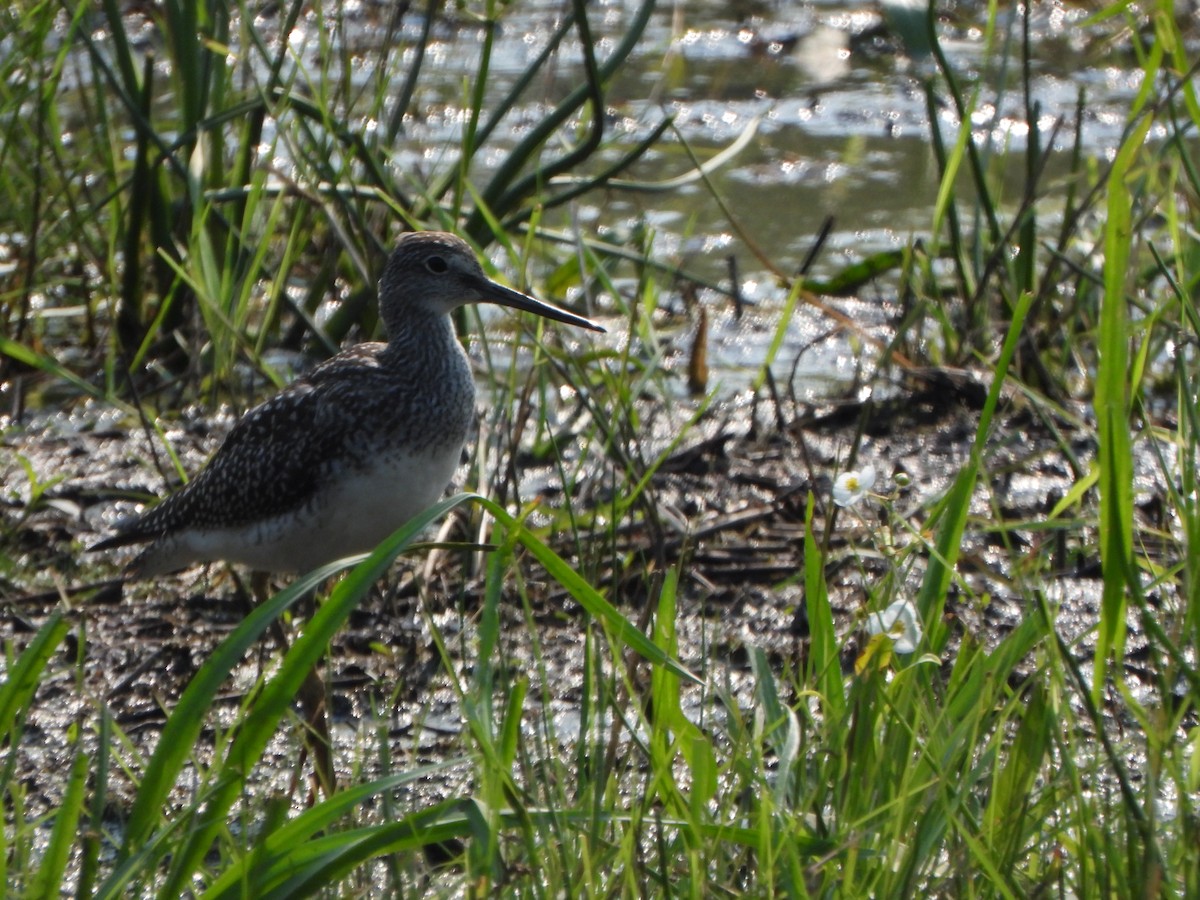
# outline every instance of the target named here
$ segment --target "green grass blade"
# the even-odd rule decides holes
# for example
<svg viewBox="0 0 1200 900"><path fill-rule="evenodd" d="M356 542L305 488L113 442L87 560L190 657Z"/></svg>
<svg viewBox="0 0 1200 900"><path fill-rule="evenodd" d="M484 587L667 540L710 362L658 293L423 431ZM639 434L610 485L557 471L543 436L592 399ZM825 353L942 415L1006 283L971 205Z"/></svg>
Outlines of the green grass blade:
<svg viewBox="0 0 1200 900"><path fill-rule="evenodd" d="M958 474L938 510L943 517L917 601L925 626L930 646L934 653L939 653L947 637L942 615L946 594L960 550L970 505L982 460L982 453L1000 397L1009 366L1017 349L1025 319L1035 296L1024 292L1016 303L1006 338L994 368L992 382L982 410L969 460Z"/></svg>
<svg viewBox="0 0 1200 900"><path fill-rule="evenodd" d="M459 494L431 507L402 527L380 545L339 583L286 654L278 672L266 684L238 729L222 763L218 783L205 805L204 813L173 860L172 871L160 892L165 897L181 896L225 822L227 812L244 790L246 780L257 763L308 674L323 656L331 639L370 588L429 524L469 498L467 494ZM327 578L329 566L317 572ZM308 586L313 581L311 576L300 583Z"/></svg>
<svg viewBox="0 0 1200 900"><path fill-rule="evenodd" d="M449 800L409 815L398 821L320 837L301 845L283 849L273 861L262 860L263 871L258 883L271 886L256 896L264 900L287 900L309 896L326 890L366 861L383 855L415 851L424 847L466 837L471 833L471 820L463 811L462 800ZM237 886L220 894L223 899L243 896Z"/></svg>
<svg viewBox="0 0 1200 900"><path fill-rule="evenodd" d="M98 388L65 367L52 357L34 350L0 334L0 356L6 356L16 361L68 383L85 395L99 399L107 399L104 391Z"/></svg>
<svg viewBox="0 0 1200 900"><path fill-rule="evenodd" d="M396 774L342 791L306 810L262 838L255 852L247 854L220 876L202 896L200 900L219 900L263 892L274 887L268 876L272 869L307 841L331 828L337 822L370 800L410 783L433 776L441 771L459 766L464 760L455 758Z"/></svg>
<svg viewBox="0 0 1200 900"><path fill-rule="evenodd" d="M1030 688L1029 695L1020 707L1016 737L999 774L985 814L985 827L989 831L987 844L1001 856L1007 870L1016 863L1022 839L1028 828L1029 801L1050 746L1052 715L1046 700L1045 689L1035 683Z"/></svg>
<svg viewBox="0 0 1200 900"><path fill-rule="evenodd" d="M795 764L800 750L800 729L795 711L781 700L774 674L763 650L755 646L751 653L751 667L755 676L757 696L765 714L765 736L775 753L778 763L778 771L773 790L775 807L782 809L788 807L795 770Z"/></svg>
<svg viewBox="0 0 1200 900"><path fill-rule="evenodd" d="M844 718L846 705L839 646L824 571L825 559L819 548L813 529L815 498L810 491L806 505L804 545L805 601L810 634L808 661L809 670L805 679L806 684L814 684L820 696L826 721L831 725L827 733L832 735L838 731Z"/></svg>
<svg viewBox="0 0 1200 900"><path fill-rule="evenodd" d="M60 896L63 880L70 863L79 821L86 795L89 758L80 750L73 760L65 792L61 804L55 811L55 822L39 867L27 896L36 900L51 900Z"/></svg>
<svg viewBox="0 0 1200 900"><path fill-rule="evenodd" d="M526 529L500 505L486 498L477 499L506 529L518 531L518 540L542 565L546 570L587 612L605 625L613 639L633 650L653 664L663 666L682 678L697 684L702 682L678 661L671 658L550 548Z"/></svg>
<svg viewBox="0 0 1200 900"><path fill-rule="evenodd" d="M230 673L273 620L305 594L346 566L336 562L302 578L254 610L221 644L188 685L164 727L158 743L144 774L130 815L125 837L118 859L125 860L142 847L158 824L169 793L177 781L186 759L191 754L217 692Z"/></svg>
<svg viewBox="0 0 1200 900"><path fill-rule="evenodd" d="M107 809L112 735L112 716L107 707L101 707L94 772L90 786L92 795L90 822L85 833L81 838L79 875L75 896L81 900L92 896L99 869L101 848L103 842L105 813Z"/></svg>
<svg viewBox="0 0 1200 900"><path fill-rule="evenodd" d="M718 788L716 762L710 741L702 729L685 714L680 697L679 675L664 667L656 667L651 674L651 703L654 733L665 741L668 734L686 761L691 776L688 797L688 814L693 822L704 821L708 805ZM669 568L665 574L653 627L653 640L669 657L678 653L677 623L677 597L678 575L676 568Z"/></svg>
<svg viewBox="0 0 1200 900"><path fill-rule="evenodd" d="M1119 657L1123 650L1125 626L1126 590L1135 584L1137 575L1133 561L1133 462L1130 430L1129 329L1126 288L1132 233L1131 200L1126 180L1152 121L1147 116L1123 143L1108 177L1107 214L1104 236L1105 256L1103 301L1101 305L1097 349L1098 354L1094 402L1097 428L1100 505L1100 550L1103 578L1100 626L1095 653L1095 672L1092 689L1094 702L1099 702L1104 689L1106 666L1111 654Z"/></svg>
<svg viewBox="0 0 1200 900"><path fill-rule="evenodd" d="M61 611L56 610L43 625L9 671L8 676L0 686L0 743L11 743L13 728L18 718L27 708L40 683L41 673L68 631L68 625Z"/></svg>

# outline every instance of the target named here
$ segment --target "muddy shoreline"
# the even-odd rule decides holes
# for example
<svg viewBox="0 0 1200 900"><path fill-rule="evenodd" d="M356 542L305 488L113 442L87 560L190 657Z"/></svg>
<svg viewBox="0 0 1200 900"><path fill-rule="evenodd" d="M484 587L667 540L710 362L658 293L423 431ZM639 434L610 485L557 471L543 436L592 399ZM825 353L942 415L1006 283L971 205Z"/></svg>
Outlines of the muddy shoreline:
<svg viewBox="0 0 1200 900"><path fill-rule="evenodd" d="M931 372L885 402L848 401L820 406L775 406L743 396L716 405L653 474L648 494L656 512L617 532L611 558L624 563L588 577L636 622L648 601L644 587L669 565L680 569L678 630L681 662L749 707L753 704L749 652L760 647L780 675L796 670L807 632L802 586L804 515L810 491L817 502L814 526L825 532L832 476L862 432L858 459L876 464L892 509L915 527L967 458L986 384L970 373ZM118 554L97 558L82 552L137 495L155 489L146 434L119 427L111 416L75 416L6 431L4 523L14 543L18 568L4 576L3 607L18 650L54 608L67 605L74 630L38 692L17 754L34 810L53 810L67 766L65 732L75 723L92 733L103 710L139 752L150 753L166 714L200 665L252 603L247 575L216 563L150 582L120 583ZM386 731L396 767L453 758L458 746L458 702L430 629L436 629L457 673L469 673L474 661L473 621L483 596L471 554L436 550L404 557L352 617L331 648L327 673L342 778L365 776L345 769L362 754L353 748ZM561 589L525 560L522 592L506 597L502 670L530 677L533 697L548 691L563 734L568 736L579 693L586 617ZM981 513L1000 505L1007 519L1043 518L1074 480L1054 430L1070 423L1048 421L1015 399L1006 404L986 450L992 482L976 491ZM889 520L880 501L840 512L829 533L827 576L847 673L853 666L873 578L886 578L892 563L869 538ZM1023 552L969 526L958 571L975 598L947 605L952 638L944 666L964 637L991 647L1020 621L1031 601L1013 592L1007 573ZM1086 666L1092 647L1088 633L1098 618L1099 566L1095 545L1073 540L1055 551L1060 568L1046 579L1060 634ZM185 465L194 472L233 419L194 414L167 433ZM215 718L231 718L258 677L273 665L279 648L268 638L241 665ZM554 475L526 458L507 468L518 476L501 488L512 498L523 485L541 485L543 503L555 502ZM258 774L276 790L285 790L293 732L276 735L278 770ZM33 503L11 488L23 479L21 458L49 485ZM575 503L606 490L600 473L575 485ZM438 538L472 540L476 531L460 516ZM684 704L713 703L709 691L690 690ZM899 573L914 593L924 565ZM1081 461L1089 458L1090 442L1083 436L1073 446ZM1136 660L1139 624L1131 620L1130 659ZM1018 530L1014 535L1031 546L1047 536ZM118 807L130 785L110 784ZM570 559L568 535L556 547ZM896 487L896 472L907 477L907 487ZM1153 512L1151 491L1140 508Z"/></svg>

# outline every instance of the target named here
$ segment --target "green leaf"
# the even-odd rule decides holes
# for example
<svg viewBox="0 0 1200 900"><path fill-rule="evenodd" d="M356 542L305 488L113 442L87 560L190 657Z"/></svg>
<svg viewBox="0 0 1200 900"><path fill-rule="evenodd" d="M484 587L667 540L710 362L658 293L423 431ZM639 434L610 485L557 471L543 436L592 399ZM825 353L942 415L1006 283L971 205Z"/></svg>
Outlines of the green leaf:
<svg viewBox="0 0 1200 900"><path fill-rule="evenodd" d="M475 496L477 500L504 528L516 531L518 540L542 565L550 576L569 592L572 598L605 626L613 640L628 647L653 664L665 667L680 677L697 684L703 683L684 666L663 651L550 548L525 528L500 505L489 499Z"/></svg>
<svg viewBox="0 0 1200 900"><path fill-rule="evenodd" d="M892 250L876 253L840 270L831 278L826 280L804 279L802 285L805 290L832 296L851 296L863 286L887 272L898 269L903 263L908 250Z"/></svg>
<svg viewBox="0 0 1200 900"><path fill-rule="evenodd" d="M73 760L65 792L61 804L54 813L54 825L39 867L27 896L39 900L51 900L59 897L65 872L70 864L80 817L86 795L88 768L88 756L80 750Z"/></svg>
<svg viewBox="0 0 1200 900"><path fill-rule="evenodd" d="M9 671L8 676L0 685L0 743L8 743L17 718L26 710L33 695L39 686L41 673L67 632L69 627L60 610L56 610L46 621Z"/></svg>
<svg viewBox="0 0 1200 900"><path fill-rule="evenodd" d="M825 577L825 559L817 543L813 528L815 498L810 490L807 500L805 518L804 553L805 598L810 635L806 683L814 682L822 703L825 720L829 726L826 733L832 735L840 728L845 716L846 703L839 648Z"/></svg>
<svg viewBox="0 0 1200 900"><path fill-rule="evenodd" d="M1103 579L1100 622L1094 659L1093 702L1098 703L1103 693L1110 655L1119 659L1124 651L1126 590L1136 585L1137 575L1133 560L1133 451L1130 430L1129 362L1129 325L1125 287L1132 236L1131 198L1126 182L1132 162L1139 153L1152 120L1146 116L1124 141L1110 171L1107 186L1107 215L1104 234L1105 259L1104 291L1099 320L1096 379L1094 402L1097 427L1100 506L1099 540Z"/></svg>
<svg viewBox="0 0 1200 900"><path fill-rule="evenodd" d="M459 494L428 509L410 521L382 543L340 581L286 653L278 671L266 684L242 722L217 772L217 783L182 848L178 849L172 863L172 870L160 893L164 898L181 896L225 822L228 810L242 793L248 778L305 680L324 654L331 639L370 588L428 525L471 496ZM327 576L327 567L319 571Z"/></svg>

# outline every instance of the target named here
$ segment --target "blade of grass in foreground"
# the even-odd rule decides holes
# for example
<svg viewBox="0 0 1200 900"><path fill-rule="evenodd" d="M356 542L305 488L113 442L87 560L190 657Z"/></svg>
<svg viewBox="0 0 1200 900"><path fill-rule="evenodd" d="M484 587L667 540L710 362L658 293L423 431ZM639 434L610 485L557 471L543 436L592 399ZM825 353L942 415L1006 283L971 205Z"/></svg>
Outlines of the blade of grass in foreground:
<svg viewBox="0 0 1200 900"><path fill-rule="evenodd" d="M808 657L809 672L804 683L815 685L823 706L824 718L831 726L828 732L831 736L838 732L845 715L846 701L837 636L825 576L825 558L819 548L813 530L813 519L816 499L810 490L807 499L805 517L804 552L805 603L807 611L810 633L810 647Z"/></svg>
<svg viewBox="0 0 1200 900"><path fill-rule="evenodd" d="M471 813L463 802L450 799L398 821L322 836L262 861L262 869L256 884L264 889L261 894L249 894L264 899L306 897L328 889L368 860L390 854L413 851L432 844L468 836L471 831ZM734 842L750 848L759 847L759 837L752 829L726 824L699 823L693 826L698 836L709 841ZM801 854L816 857L831 850L830 841L801 834L789 837ZM222 878L221 889L202 895L202 900L227 900L243 896L241 883L226 884ZM505 831L522 827L524 815L501 809L496 815L498 826ZM561 811L530 810L527 814L533 825L547 823L553 817L563 818ZM567 815L566 820L587 828L588 814ZM614 824L631 825L630 817L612 814L604 818ZM658 824L668 827L684 827L688 824L665 816Z"/></svg>
<svg viewBox="0 0 1200 900"><path fill-rule="evenodd" d="M145 774L131 816L118 867L97 895L116 897L139 873L157 865L165 852L172 851L172 870L163 889L163 896L176 895L196 872L224 823L228 809L242 793L245 781L283 717L300 683L368 587L426 525L463 501L476 498L505 527L514 530L519 540L590 614L603 623L618 641L679 676L695 681L695 676L661 650L602 597L549 548L522 527L498 504L464 493L431 508L383 544L340 583L287 654L278 672L271 678L240 725L220 768L202 814L193 813L184 844L159 839L182 823L178 820L156 834L166 799L194 745L216 691L240 659L271 621L303 594L346 565L336 563L302 579L254 611L218 649L188 687L167 724Z"/></svg>
<svg viewBox="0 0 1200 900"><path fill-rule="evenodd" d="M1107 187L1108 213L1105 225L1104 292L1099 321L1096 381L1094 400L1097 432L1100 505L1099 541L1103 577L1100 625L1097 638L1092 698L1098 704L1105 684L1106 667L1110 654L1121 656L1124 641L1126 589L1136 584L1136 573L1132 557L1133 489L1132 441L1130 436L1129 333L1125 288L1132 236L1131 205L1126 179L1152 121L1148 115L1123 143L1110 172Z"/></svg>
<svg viewBox="0 0 1200 900"><path fill-rule="evenodd" d="M166 797L178 779L179 773L190 754L218 690L234 667L274 619L306 593L343 568L343 564L333 564L304 577L254 610L230 636L221 644L188 685L164 727L155 751L143 775L125 833L125 839L118 857L119 861L127 859L144 844L158 823ZM110 881L109 888L117 887ZM121 871L119 866L113 877Z"/></svg>
<svg viewBox="0 0 1200 900"><path fill-rule="evenodd" d="M664 667L657 667L651 673L651 742L652 758L657 757L664 776L672 770L675 752L681 754L686 763L690 777L686 784L662 777L659 782L660 795L667 810L678 804L678 814L693 824L707 820L707 810L719 787L716 757L708 737L700 726L687 717L681 704L679 676ZM677 653L678 648L676 603L678 579L677 570L672 566L665 574L653 627L655 643L668 655ZM695 836L690 829L684 833Z"/></svg>
<svg viewBox="0 0 1200 900"><path fill-rule="evenodd" d="M245 790L247 781L305 680L324 654L331 640L371 586L375 584L394 561L429 525L472 496L459 494L431 507L409 522L381 544L336 586L286 653L278 671L265 685L242 721L216 774L216 784L201 813L194 821L184 846L176 849L172 862L172 869L160 893L164 897L182 897L225 824L228 811Z"/></svg>
<svg viewBox="0 0 1200 900"><path fill-rule="evenodd" d="M297 870L305 851L304 842L309 841L370 799L394 790L408 783L425 779L441 771L461 765L465 761L457 758L421 767L341 791L300 814L269 834L261 836L259 846L243 856L220 876L201 897L205 900L251 895L260 896L278 887L278 881ZM436 821L430 813L443 810L442 805L414 814L407 819L415 825L427 820ZM414 833L414 839L425 833L418 829Z"/></svg>
<svg viewBox="0 0 1200 900"><path fill-rule="evenodd" d="M102 844L106 843L104 825L109 798L109 779L113 739L111 714L107 707L101 706L96 733L96 750L88 784L91 794L90 820L82 829L79 844L79 871L75 895L78 899L93 896L95 883L98 876Z"/></svg>
<svg viewBox="0 0 1200 900"><path fill-rule="evenodd" d="M72 385L84 395L110 402L103 391L61 364L50 355L38 352L32 348L16 342L0 334L0 356L4 356Z"/></svg>
<svg viewBox="0 0 1200 900"><path fill-rule="evenodd" d="M27 897L49 900L60 896L64 875L70 863L78 824L86 796L90 760L86 753L78 750L71 766L66 791L61 804L55 812L52 833Z"/></svg>
<svg viewBox="0 0 1200 900"><path fill-rule="evenodd" d="M1023 325L1034 298L1031 293L1023 293L1017 301L1005 341L995 365L992 382L983 408L968 462L958 474L950 489L935 512L934 517L943 517L918 598L918 607L924 622L930 648L935 654L940 653L946 638L946 629L941 617L947 590L961 549L962 538L982 458L983 449L1011 362L1017 348Z"/></svg>
<svg viewBox="0 0 1200 900"><path fill-rule="evenodd" d="M411 814L400 820L317 837L297 846L282 849L274 856L260 859L253 884L262 892L243 892L244 884L238 881L227 885L222 878L220 890L202 894L203 900L230 900L251 895L262 900L291 900L327 891L365 862L386 855L414 851L430 845L468 837L472 829L471 817L463 801L452 799ZM517 824L517 816L505 811L497 817L506 830Z"/></svg>
<svg viewBox="0 0 1200 900"><path fill-rule="evenodd" d="M487 498L477 497L477 501L506 529L517 533L517 540L538 559L549 575L570 593L573 599L608 629L612 638L631 649L653 664L665 667L674 674L692 683L700 684L701 680L659 647L550 548L525 528L501 506Z"/></svg>
<svg viewBox="0 0 1200 900"><path fill-rule="evenodd" d="M40 683L40 676L45 666L65 636L69 627L61 611L55 611L45 623L11 668L7 678L0 686L0 743L12 744L11 733L21 711L25 709Z"/></svg>
<svg viewBox="0 0 1200 900"><path fill-rule="evenodd" d="M101 897L120 897L129 881L145 869L154 867L164 854L173 851L177 864L184 858L174 842L160 840L165 832L156 833L167 798L193 748L217 692L235 666L273 620L305 594L350 564L343 560L308 574L254 610L222 644L194 677L167 722L145 773L134 803L116 868L96 896ZM277 686L269 698L270 685L247 718L228 758L244 763L249 756L246 740L247 729L260 742L267 728L266 717L276 724L291 697L280 700L278 684L282 678L303 677L307 670L296 675L299 666L286 663L301 653L310 653L312 640L305 641L312 629L312 624L285 659L285 664L270 683ZM460 495L435 506L406 526L355 570L354 586L361 586L362 573L376 574L386 563L380 562L389 552L393 559L428 523L465 499ZM218 792L239 789L249 771L243 768L239 776L221 782ZM273 702L269 714L263 712L269 701ZM190 846L197 847L194 833Z"/></svg>
<svg viewBox="0 0 1200 900"><path fill-rule="evenodd" d="M0 685L0 746L8 747L7 764L0 766L0 793L5 797L5 824L0 836L0 886L11 884L8 874L9 860L14 851L13 845L21 843L15 832L30 823L15 824L21 818L19 794L12 794L12 762L20 728L47 664L67 633L69 627L61 611L54 611L7 672L8 677ZM82 764L77 756L64 799L55 813L55 826L39 867L29 886L28 897L58 896L64 869L68 862L70 846L82 801L86 758ZM21 872L21 863L13 866L15 872Z"/></svg>

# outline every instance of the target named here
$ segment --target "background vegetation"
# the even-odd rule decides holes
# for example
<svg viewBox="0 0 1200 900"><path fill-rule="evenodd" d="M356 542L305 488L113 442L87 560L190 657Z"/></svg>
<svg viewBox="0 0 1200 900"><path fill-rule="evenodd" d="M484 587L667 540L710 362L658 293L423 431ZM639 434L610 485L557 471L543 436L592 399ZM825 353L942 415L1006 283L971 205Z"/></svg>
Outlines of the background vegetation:
<svg viewBox="0 0 1200 900"><path fill-rule="evenodd" d="M1198 487L1196 27L1168 3L1100 6L1083 25L1142 71L1120 145L1107 160L1081 149L1082 116L1064 116L1047 132L1029 85L1028 18L1002 16L996 5L977 11L994 66L988 74L957 72L926 31L933 62L923 81L941 187L926 234L903 252L870 259L819 283L777 270L785 300L754 390L774 389L771 367L792 310L877 277L894 290L897 313L888 342L858 344L880 381L918 379L933 366L980 373L981 399L946 490L906 493L903 476L841 514L829 503L828 479L807 482L801 569L778 581L779 595L799 586L797 621L805 622L793 656L745 645L745 691L724 680L704 646L680 635L681 608L696 603L695 537L668 542L673 513L655 486L662 464L701 427L709 402L698 402L685 428L655 446L644 436L650 406L679 403L663 371L654 316L678 274L638 229L611 241L569 227L571 203L612 183L668 137L679 140L664 117L636 138L612 134L606 96L655 13L653 2L621 6L621 39L601 44L590 30L598 11L579 1L563 8L541 49L517 77L495 79L489 67L503 6L16 2L0 13L0 380L6 405L6 443L32 439L23 424L46 410L117 407L173 452L164 430L187 403L244 407L284 380L295 354L318 356L375 329L372 290L389 241L400 227L452 228L482 248L499 243L511 274L537 269L540 293L594 306L619 337L574 353L539 332L492 335L482 362L493 402L482 423L471 482L493 500L454 497L343 576L282 656L220 716L220 691L272 620L332 573L318 572L262 603L208 656L170 711L149 755L84 686L91 659L85 591L33 613L17 600L48 571L21 543L30 516L63 507L56 473L6 464L25 484L6 484L0 586L13 599L0 692L1 881L9 895L334 896L385 889L582 896L645 893L948 896L1200 895L1200 501ZM494 545L471 592L469 668L454 663L452 641L427 619L464 727L455 757L394 771L386 728L362 748L340 791L307 805L304 790L263 786L264 756L309 668L421 527L458 505L487 517L472 532ZM1013 477L1005 451L1021 428L1050 438L1071 488L1043 509L1004 508L1000 485ZM579 635L578 730L559 733L548 685L558 676L536 639L547 579ZM848 623L836 606L842 571L854 569L864 595L861 611L909 601L923 626L916 653L901 653L887 634L850 641L863 618ZM23 749L51 684L83 702L40 781L23 777ZM1014 626L991 634L962 623L992 599L971 577L965 547L999 549L1006 590L1020 606ZM418 162L396 153L409 117L447 93L462 110L454 145ZM468 27L482 34L477 70L458 85L428 85L427 51L438 27ZM517 484L489 462L521 453L550 462L565 490L535 510L517 503ZM1024 154L975 139L973 114L1017 96L1028 131ZM1094 575L1095 617L1080 634L1060 621L1060 581ZM558 81L538 120L512 123L519 99L564 58L580 77ZM534 635L530 671L505 656L506 606ZM318 67L296 59L287 36L302 24L322 41ZM1052 146L1077 128L1068 178L1047 177ZM461 786L430 800L403 790L454 771ZM855 449L879 409L868 403L847 423ZM1024 165L1024 194L1005 196L1005 167ZM378 37L352 53L356 28Z"/></svg>

